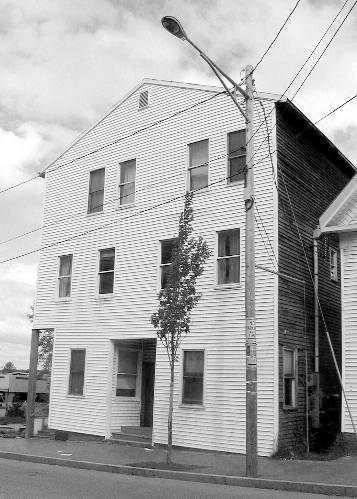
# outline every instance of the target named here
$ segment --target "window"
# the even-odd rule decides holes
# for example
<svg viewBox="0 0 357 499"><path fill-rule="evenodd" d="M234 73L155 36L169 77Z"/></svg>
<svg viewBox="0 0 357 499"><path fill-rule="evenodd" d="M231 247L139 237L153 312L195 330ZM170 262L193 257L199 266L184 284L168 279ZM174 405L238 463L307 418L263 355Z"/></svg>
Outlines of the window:
<svg viewBox="0 0 357 499"><path fill-rule="evenodd" d="M192 191L208 186L208 140L203 140L190 144L189 145L189 190Z"/></svg>
<svg viewBox="0 0 357 499"><path fill-rule="evenodd" d="M336 281L338 280L337 265L337 251L333 249L330 249L330 276L331 280Z"/></svg>
<svg viewBox="0 0 357 499"><path fill-rule="evenodd" d="M120 205L134 204L135 199L135 188L136 166L136 160L131 160L120 164L120 172L119 195Z"/></svg>
<svg viewBox="0 0 357 499"><path fill-rule="evenodd" d="M141 91L139 95L139 109L144 109L148 107L148 91Z"/></svg>
<svg viewBox="0 0 357 499"><path fill-rule="evenodd" d="M177 241L177 239L170 239L161 241L161 263L160 267L161 279L161 289L166 288L171 267L172 264L173 252L175 244Z"/></svg>
<svg viewBox="0 0 357 499"><path fill-rule="evenodd" d="M72 265L72 260L73 254L65 255L59 257L59 265L58 288L58 297L61 298L70 297L71 293L71 287Z"/></svg>
<svg viewBox="0 0 357 499"><path fill-rule="evenodd" d="M115 248L106 249L100 250L99 255L99 294L109 294L113 293L114 275L115 253Z"/></svg>
<svg viewBox="0 0 357 499"><path fill-rule="evenodd" d="M84 378L85 364L85 349L72 349L71 352L70 373L69 380L69 394L76 395L83 395Z"/></svg>
<svg viewBox="0 0 357 499"><path fill-rule="evenodd" d="M244 179L245 174L246 158L246 133L244 129L238 131L232 132L228 134L228 183L232 183Z"/></svg>
<svg viewBox="0 0 357 499"><path fill-rule="evenodd" d="M218 253L217 264L218 284L238 283L240 280L240 233L239 229L232 229L234 230L229 230L218 232Z"/></svg>
<svg viewBox="0 0 357 499"><path fill-rule="evenodd" d="M203 390L204 368L204 350L187 350L183 352L184 356L183 361L183 379L182 402L184 404L190 404L203 405Z"/></svg>
<svg viewBox="0 0 357 499"><path fill-rule="evenodd" d="M138 364L139 360L139 351L131 350L125 350L119 349L118 362L117 386L116 393L117 396L132 397L136 397L137 389Z"/></svg>
<svg viewBox="0 0 357 499"><path fill-rule="evenodd" d="M297 361L297 350L283 348L283 388L284 408L296 408L296 397L297 371L296 367Z"/></svg>
<svg viewBox="0 0 357 499"><path fill-rule="evenodd" d="M99 212L103 211L104 191L105 169L101 168L90 172L89 192L88 201L88 213L92 213Z"/></svg>

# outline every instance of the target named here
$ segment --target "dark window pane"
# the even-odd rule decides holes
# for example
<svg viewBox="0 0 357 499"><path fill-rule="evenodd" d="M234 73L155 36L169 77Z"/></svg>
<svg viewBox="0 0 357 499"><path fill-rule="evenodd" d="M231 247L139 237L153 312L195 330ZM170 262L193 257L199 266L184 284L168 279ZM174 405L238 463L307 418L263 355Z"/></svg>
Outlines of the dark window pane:
<svg viewBox="0 0 357 499"><path fill-rule="evenodd" d="M284 371L284 375L290 376L294 376L295 369L294 368L294 351L292 350L288 350L284 349L283 352L284 357L283 358Z"/></svg>
<svg viewBox="0 0 357 499"><path fill-rule="evenodd" d="M284 378L284 402L285 406L293 406L293 386L294 380L290 378Z"/></svg>
<svg viewBox="0 0 357 499"><path fill-rule="evenodd" d="M104 294L113 293L114 273L115 272L107 272L103 273L99 273L99 294Z"/></svg>
<svg viewBox="0 0 357 499"><path fill-rule="evenodd" d="M123 373L137 375L138 351L119 350L118 368L118 372Z"/></svg>
<svg viewBox="0 0 357 499"><path fill-rule="evenodd" d="M245 174L246 159L245 156L242 156L237 158L229 160L229 164L228 181L230 183L242 180L244 178Z"/></svg>
<svg viewBox="0 0 357 499"><path fill-rule="evenodd" d="M100 261L99 270L100 272L114 270L115 254L115 248L110 248L108 249L100 250Z"/></svg>
<svg viewBox="0 0 357 499"><path fill-rule="evenodd" d="M168 265L161 267L161 289L163 289L167 287L169 277L171 269L171 265Z"/></svg>
<svg viewBox="0 0 357 499"><path fill-rule="evenodd" d="M190 190L196 190L202 188L207 187L208 183L208 165L204 165L204 166L197 167L190 169Z"/></svg>
<svg viewBox="0 0 357 499"><path fill-rule="evenodd" d="M71 277L63 277L59 279L59 297L69 297L71 292Z"/></svg>
<svg viewBox="0 0 357 499"><path fill-rule="evenodd" d="M204 364L204 351L184 351L184 376L189 375L199 375L203 376Z"/></svg>
<svg viewBox="0 0 357 499"><path fill-rule="evenodd" d="M95 192L89 194L89 201L88 212L91 213L103 211L104 191L105 190L103 190Z"/></svg>
<svg viewBox="0 0 357 499"><path fill-rule="evenodd" d="M75 394L82 395L83 393L84 378L85 360L85 350L72 350L71 353L70 376L69 385L69 394Z"/></svg>
<svg viewBox="0 0 357 499"><path fill-rule="evenodd" d="M136 169L136 160L132 160L127 162L120 165L120 184L129 183L129 182L133 182L135 181Z"/></svg>
<svg viewBox="0 0 357 499"><path fill-rule="evenodd" d="M229 156L234 156L242 154L245 154L245 148L246 144L245 135L245 130L240 130L228 134L228 138Z"/></svg>
<svg viewBox="0 0 357 499"><path fill-rule="evenodd" d="M225 231L219 232L218 237L218 257L230 256L235 255L240 255L239 249L240 241L240 234L239 230L229 230Z"/></svg>
<svg viewBox="0 0 357 499"><path fill-rule="evenodd" d="M218 284L234 283L238 283L240 278L239 265L240 261L240 257L229 257L231 258L218 259Z"/></svg>
<svg viewBox="0 0 357 499"><path fill-rule="evenodd" d="M182 402L189 404L202 404L203 400L203 377L184 377L183 384L183 397Z"/></svg>
<svg viewBox="0 0 357 499"><path fill-rule="evenodd" d="M72 394L81 395L83 394L84 374L82 373L72 373L70 379L70 384L69 393Z"/></svg>
<svg viewBox="0 0 357 499"><path fill-rule="evenodd" d="M161 242L161 264L167 264L172 262L173 251L176 241L176 239L171 239L169 240L165 240Z"/></svg>
<svg viewBox="0 0 357 499"><path fill-rule="evenodd" d="M200 141L190 144L189 145L189 166L192 167L202 165L208 162L208 139Z"/></svg>
<svg viewBox="0 0 357 499"><path fill-rule="evenodd" d="M60 257L60 263L59 276L67 276L71 275L72 271L72 255L65 255Z"/></svg>
<svg viewBox="0 0 357 499"><path fill-rule="evenodd" d="M117 388L116 395L118 396L122 396L135 397L136 395L136 376L118 374L117 379Z"/></svg>
<svg viewBox="0 0 357 499"><path fill-rule="evenodd" d="M135 182L131 182L120 186L120 194L119 192L120 199L120 203L121 205L130 204L134 203L135 199Z"/></svg>
<svg viewBox="0 0 357 499"><path fill-rule="evenodd" d="M103 209L104 191L105 169L103 168L90 172L90 183L89 187L88 208L89 213L100 211Z"/></svg>

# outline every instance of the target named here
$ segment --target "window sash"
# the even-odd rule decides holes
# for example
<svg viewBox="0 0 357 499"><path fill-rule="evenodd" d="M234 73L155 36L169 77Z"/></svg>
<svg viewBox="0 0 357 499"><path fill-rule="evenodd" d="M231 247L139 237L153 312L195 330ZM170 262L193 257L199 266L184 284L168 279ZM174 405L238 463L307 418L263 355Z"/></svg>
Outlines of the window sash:
<svg viewBox="0 0 357 499"><path fill-rule="evenodd" d="M86 349L72 349L71 352L70 369L69 384L69 388L68 393L74 395L83 395L84 380L85 366L85 361Z"/></svg>
<svg viewBox="0 0 357 499"><path fill-rule="evenodd" d="M119 197L120 205L133 204L135 200L135 191L136 169L136 160L131 160L120 164L120 172L119 193Z"/></svg>
<svg viewBox="0 0 357 499"><path fill-rule="evenodd" d="M139 360L139 350L133 350L119 349L118 354L118 368L117 377L116 396L127 397L136 397L137 391L138 370Z"/></svg>
<svg viewBox="0 0 357 499"><path fill-rule="evenodd" d="M65 255L59 257L59 265L58 288L58 297L61 298L70 297L71 291L72 264L73 254Z"/></svg>
<svg viewBox="0 0 357 499"><path fill-rule="evenodd" d="M89 188L88 201L88 213L91 213L103 211L104 192L105 176L105 167L100 169L91 171L90 174Z"/></svg>
<svg viewBox="0 0 357 499"><path fill-rule="evenodd" d="M218 232L218 244L217 267L217 284L223 284L240 283L240 229L231 229L229 230Z"/></svg>
<svg viewBox="0 0 357 499"><path fill-rule="evenodd" d="M208 138L200 141L189 144L189 177L190 191L200 189L208 186Z"/></svg>
<svg viewBox="0 0 357 499"><path fill-rule="evenodd" d="M99 278L99 294L113 294L114 280L115 254L115 248L109 248L107 249L100 250L99 255L99 270L98 274Z"/></svg>
<svg viewBox="0 0 357 499"><path fill-rule="evenodd" d="M167 285L169 275L172 264L173 253L175 245L177 241L176 237L171 239L161 240L161 256L160 271L160 275L161 289L164 289Z"/></svg>
<svg viewBox="0 0 357 499"><path fill-rule="evenodd" d="M297 349L292 350L292 349L283 348L283 400L285 408L295 408L297 404Z"/></svg>
<svg viewBox="0 0 357 499"><path fill-rule="evenodd" d="M244 168L246 165L246 133L245 129L229 133L228 136L228 183L233 183L244 179L245 175Z"/></svg>
<svg viewBox="0 0 357 499"><path fill-rule="evenodd" d="M187 350L183 352L183 373L182 396L182 404L203 405L204 378L204 350Z"/></svg>

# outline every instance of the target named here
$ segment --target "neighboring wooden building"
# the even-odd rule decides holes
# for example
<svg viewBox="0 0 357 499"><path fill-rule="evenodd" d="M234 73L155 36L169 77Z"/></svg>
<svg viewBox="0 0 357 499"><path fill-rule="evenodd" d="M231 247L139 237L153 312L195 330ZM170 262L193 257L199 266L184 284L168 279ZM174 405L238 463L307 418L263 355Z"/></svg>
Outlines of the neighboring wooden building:
<svg viewBox="0 0 357 499"><path fill-rule="evenodd" d="M342 340L338 349L339 361L342 368L342 379L353 422L357 429L357 288L357 174L352 179L326 210L320 218L319 225L316 235L326 248L326 259L328 263L332 279L336 281L342 290ZM341 418L341 424L340 431L356 445L355 437L350 415L343 399Z"/></svg>
<svg viewBox="0 0 357 499"><path fill-rule="evenodd" d="M183 342L178 362L174 404L174 445L240 453L245 453L244 192L245 142L245 123L227 95L219 88L146 79L67 149L47 170L42 247L38 276L34 328L55 330L49 428L109 437L124 426L153 426L153 443L166 444L169 372L166 355L149 321L157 306L157 295L170 262L171 241L175 237L185 191L201 189L194 195L194 231L206 239L213 253L198 284L203 296L193 314L191 333ZM313 386L314 346L313 295L294 222L293 209L305 244L308 261L312 265L312 235L321 214L351 177L355 169L333 145L290 101L271 94L257 94L255 105L256 294L258 359L258 454L271 455L279 448L294 448L297 438L307 438L307 380ZM333 321L339 298L339 287L332 287L326 297ZM321 367L329 371L330 363L321 351ZM267 141L267 130L273 130Z"/></svg>

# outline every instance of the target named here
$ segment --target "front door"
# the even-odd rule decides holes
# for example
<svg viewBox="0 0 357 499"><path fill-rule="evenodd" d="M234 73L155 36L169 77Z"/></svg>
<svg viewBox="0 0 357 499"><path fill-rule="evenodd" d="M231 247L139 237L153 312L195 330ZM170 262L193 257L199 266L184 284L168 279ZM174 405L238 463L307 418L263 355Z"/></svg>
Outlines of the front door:
<svg viewBox="0 0 357 499"><path fill-rule="evenodd" d="M155 362L146 362L144 361L142 365L142 383L141 400L141 404L140 425L143 427L153 427L153 413L154 391L155 369Z"/></svg>

